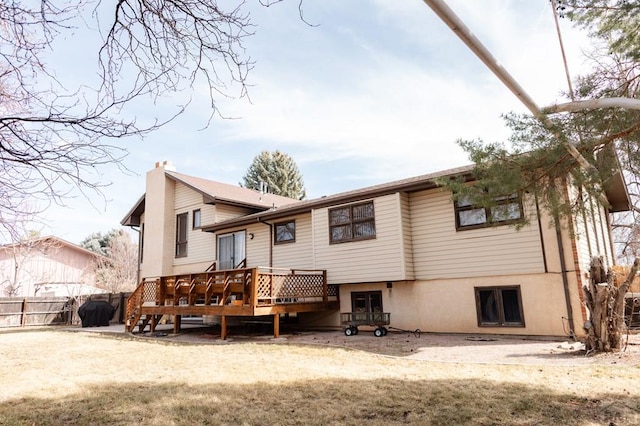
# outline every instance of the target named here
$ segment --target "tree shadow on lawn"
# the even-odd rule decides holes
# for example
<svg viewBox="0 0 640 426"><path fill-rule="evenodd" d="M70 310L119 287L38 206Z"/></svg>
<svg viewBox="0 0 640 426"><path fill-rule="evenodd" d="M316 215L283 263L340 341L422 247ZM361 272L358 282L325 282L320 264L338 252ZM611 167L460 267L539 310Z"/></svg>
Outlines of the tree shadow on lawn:
<svg viewBox="0 0 640 426"><path fill-rule="evenodd" d="M457 425L463 424L500 425L560 424L567 425L601 424L606 425L639 424L640 397L609 393L594 394L588 397L555 392L547 388L508 383L504 384L483 380L421 381L384 379L374 380L343 380L330 379L278 384L260 383L230 385L213 383L204 385L139 383L119 384L108 387L88 386L75 394L53 399L30 397L6 401L0 404L0 425L78 424L83 425L151 424L276 425L410 424ZM215 378L215 368L202 370Z"/></svg>

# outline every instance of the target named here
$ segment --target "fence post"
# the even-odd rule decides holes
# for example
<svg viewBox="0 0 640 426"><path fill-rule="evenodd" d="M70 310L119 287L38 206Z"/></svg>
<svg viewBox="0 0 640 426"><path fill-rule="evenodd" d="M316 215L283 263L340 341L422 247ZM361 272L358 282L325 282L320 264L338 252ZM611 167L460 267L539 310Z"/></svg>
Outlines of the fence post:
<svg viewBox="0 0 640 426"><path fill-rule="evenodd" d="M26 318L27 302L26 298L24 299L23 300L21 306L21 327L25 327L26 325Z"/></svg>
<svg viewBox="0 0 640 426"><path fill-rule="evenodd" d="M120 324L124 324L125 300L124 292L120 292L119 299L119 309L118 307L119 312L118 323Z"/></svg>

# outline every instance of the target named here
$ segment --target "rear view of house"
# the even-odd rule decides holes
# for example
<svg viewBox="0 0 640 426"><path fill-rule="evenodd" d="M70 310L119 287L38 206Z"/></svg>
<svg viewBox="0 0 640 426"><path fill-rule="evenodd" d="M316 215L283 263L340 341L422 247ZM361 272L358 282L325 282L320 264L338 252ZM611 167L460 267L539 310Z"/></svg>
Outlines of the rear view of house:
<svg viewBox="0 0 640 426"><path fill-rule="evenodd" d="M297 312L300 323L309 326L340 326L340 312L389 312L392 327L433 332L488 333L531 335L580 335L585 318L580 287L587 278L590 257L599 255L612 265L614 260L608 213L630 208L623 180L615 178L605 190L610 205L604 206L593 200L591 212L556 225L531 197L516 195L502 197L491 211L460 200L454 203L451 193L436 185L437 178L460 176L472 180L470 167L448 170L305 201L294 200L177 173L168 163L159 163L147 175L146 192L121 222L140 229L140 273L148 287L134 303L139 313L153 324L164 314L179 315L218 315L223 323L227 317L273 314L275 323L282 313ZM526 215L535 219L518 231L511 225Z"/></svg>

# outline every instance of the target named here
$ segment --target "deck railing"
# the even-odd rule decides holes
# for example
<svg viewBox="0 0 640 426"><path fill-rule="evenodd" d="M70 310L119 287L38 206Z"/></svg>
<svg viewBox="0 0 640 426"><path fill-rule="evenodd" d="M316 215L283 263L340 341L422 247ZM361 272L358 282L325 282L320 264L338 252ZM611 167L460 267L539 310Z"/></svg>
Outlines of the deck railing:
<svg viewBox="0 0 640 426"><path fill-rule="evenodd" d="M143 308L153 306L235 306L252 308L297 303L312 303L333 301L337 300L337 287L327 285L326 270L283 269L258 267L227 270L219 270L200 273L168 276L150 280L145 279L131 295L128 299L126 316L128 325L137 323L143 313Z"/></svg>
<svg viewBox="0 0 640 426"><path fill-rule="evenodd" d="M278 304L320 302L327 301L329 297L329 292L326 283L326 271L318 270L301 270L269 268L259 268L256 297L257 305L261 306Z"/></svg>

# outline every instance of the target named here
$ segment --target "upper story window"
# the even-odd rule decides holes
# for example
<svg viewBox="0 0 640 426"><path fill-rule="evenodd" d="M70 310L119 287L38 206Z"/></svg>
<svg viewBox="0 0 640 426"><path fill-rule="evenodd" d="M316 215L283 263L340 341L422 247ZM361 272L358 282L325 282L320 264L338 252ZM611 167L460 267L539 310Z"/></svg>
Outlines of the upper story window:
<svg viewBox="0 0 640 426"><path fill-rule="evenodd" d="M201 209L197 209L192 211L192 229L196 229L201 227Z"/></svg>
<svg viewBox="0 0 640 426"><path fill-rule="evenodd" d="M330 242L335 243L368 239L372 239L376 237L374 208L373 200L368 202L362 203L331 209L329 211L329 222Z"/></svg>
<svg viewBox="0 0 640 426"><path fill-rule="evenodd" d="M295 242L295 221L291 221L283 222L275 224L274 244L278 244L289 243Z"/></svg>
<svg viewBox="0 0 640 426"><path fill-rule="evenodd" d="M522 218L523 214L521 200L517 193L506 196L496 197L497 204L492 207L485 207L473 205L469 198L461 197L454 203L456 218L456 229L466 229L484 227L499 224L505 224L514 222Z"/></svg>
<svg viewBox="0 0 640 426"><path fill-rule="evenodd" d="M188 213L183 213L176 216L176 242L175 257L186 257L187 255L188 224Z"/></svg>

